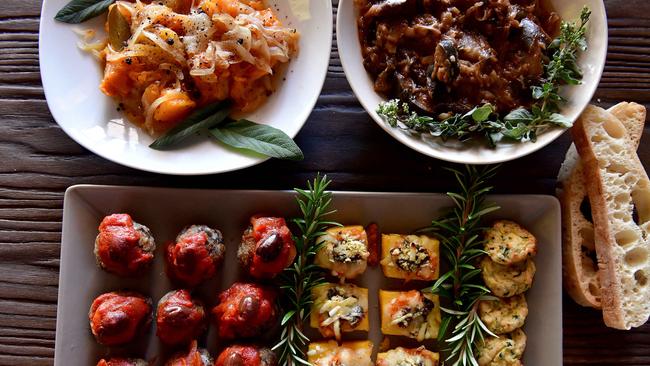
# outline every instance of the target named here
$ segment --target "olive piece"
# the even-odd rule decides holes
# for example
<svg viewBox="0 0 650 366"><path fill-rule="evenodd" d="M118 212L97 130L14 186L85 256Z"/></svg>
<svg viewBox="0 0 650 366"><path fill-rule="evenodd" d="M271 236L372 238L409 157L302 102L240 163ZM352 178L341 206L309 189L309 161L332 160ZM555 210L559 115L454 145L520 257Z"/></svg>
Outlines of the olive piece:
<svg viewBox="0 0 650 366"><path fill-rule="evenodd" d="M239 312L242 317L246 319L249 319L255 316L255 315L259 309L260 305L259 300L251 296L246 296L242 298L239 304Z"/></svg>
<svg viewBox="0 0 650 366"><path fill-rule="evenodd" d="M437 45L434 55L434 68L432 78L446 84L451 83L456 77L460 71L458 62L459 60L458 52L453 40L444 37Z"/></svg>
<svg viewBox="0 0 650 366"><path fill-rule="evenodd" d="M280 254L283 244L282 238L280 236L277 232L271 232L266 238L261 239L256 249L256 254L261 257L263 261L272 261Z"/></svg>
<svg viewBox="0 0 650 366"><path fill-rule="evenodd" d="M239 353L231 353L226 359L223 366L244 366L244 361Z"/></svg>

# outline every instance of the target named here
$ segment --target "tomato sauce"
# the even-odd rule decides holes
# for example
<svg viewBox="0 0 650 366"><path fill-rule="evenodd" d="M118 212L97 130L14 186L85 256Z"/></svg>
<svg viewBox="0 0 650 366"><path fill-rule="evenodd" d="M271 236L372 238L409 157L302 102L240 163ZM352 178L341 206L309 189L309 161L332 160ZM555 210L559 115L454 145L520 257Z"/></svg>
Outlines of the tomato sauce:
<svg viewBox="0 0 650 366"><path fill-rule="evenodd" d="M195 286L204 280L211 278L216 273L216 264L211 256L207 245L208 241L208 235L204 232L199 232L195 234L183 236L177 243L170 244L167 248L167 257L168 269L170 276L190 286Z"/></svg>
<svg viewBox="0 0 650 366"><path fill-rule="evenodd" d="M136 230L132 219L128 214L114 214L104 218L99 227L99 234L96 241L96 254L101 266L110 272L115 273L119 275L128 276L136 274L150 264L153 259L153 253L145 251L139 245L141 233Z"/></svg>
<svg viewBox="0 0 650 366"><path fill-rule="evenodd" d="M207 366L201 353L197 348L197 342L193 340L187 353L178 354L171 359L165 363L165 366Z"/></svg>
<svg viewBox="0 0 650 366"><path fill-rule="evenodd" d="M157 308L157 317L156 321L157 329L156 333L162 342L168 344L178 344L191 341L194 338L198 337L204 328L205 313L201 305L193 301L188 290L177 290L170 293L162 299Z"/></svg>
<svg viewBox="0 0 650 366"><path fill-rule="evenodd" d="M284 219L275 217L254 217L251 219L253 240L256 242L256 250L253 255L249 271L252 276L258 278L266 278L273 277L283 271L287 266L293 262L296 254L295 244ZM263 256L260 248L261 244L271 235L277 235L281 242L281 246L273 258Z"/></svg>
<svg viewBox="0 0 650 366"><path fill-rule="evenodd" d="M243 366L258 366L262 364L259 352L255 347L249 346L240 346L236 345L227 348L220 354L215 363L215 366L230 366L234 365Z"/></svg>
<svg viewBox="0 0 650 366"><path fill-rule="evenodd" d="M90 324L92 332L99 343L106 345L117 345L127 343L134 339L140 330L141 326L148 321L152 309L150 304L147 299L139 295L124 293L111 292L103 294L96 298L93 302L89 315Z"/></svg>
<svg viewBox="0 0 650 366"><path fill-rule="evenodd" d="M230 339L241 337L253 337L261 335L263 332L273 327L278 319L278 310L276 304L277 294L272 289L255 284L247 283L236 283L228 289L219 295L220 302L212 311L213 317L217 326L218 333L221 338Z"/></svg>

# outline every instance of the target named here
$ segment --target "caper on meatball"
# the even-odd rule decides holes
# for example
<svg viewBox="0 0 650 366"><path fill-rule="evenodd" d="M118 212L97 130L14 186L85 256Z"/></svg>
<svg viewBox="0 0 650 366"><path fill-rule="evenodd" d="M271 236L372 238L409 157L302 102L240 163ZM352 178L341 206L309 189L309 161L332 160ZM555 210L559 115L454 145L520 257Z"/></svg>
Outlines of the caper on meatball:
<svg viewBox="0 0 650 366"><path fill-rule="evenodd" d="M196 340L195 340L190 343L187 351L178 352L171 357L165 364L165 366L212 366L213 362L212 358L207 350L202 348L198 348Z"/></svg>
<svg viewBox="0 0 650 366"><path fill-rule="evenodd" d="M214 366L277 366L277 359L273 351L268 348L248 345L233 345L223 350L217 358Z"/></svg>
<svg viewBox="0 0 650 366"><path fill-rule="evenodd" d="M140 334L151 322L152 305L151 300L135 292L109 292L101 295L96 298L91 305L89 313L89 319L91 331L98 343L109 346L125 344L131 341Z"/></svg>
<svg viewBox="0 0 650 366"><path fill-rule="evenodd" d="M109 359L102 359L98 362L96 366L148 366L149 364L148 362L142 359L122 358L111 358Z"/></svg>
<svg viewBox="0 0 650 366"><path fill-rule="evenodd" d="M162 342L166 344L173 345L187 343L196 338L205 330L206 326L205 322L206 316L204 309L201 302L193 298L188 290L181 289L172 291L163 296L159 302L157 308L156 317L157 335Z"/></svg>
<svg viewBox="0 0 650 366"><path fill-rule="evenodd" d="M253 216L250 221L250 225L243 235L241 243L237 253L239 261L250 276L259 279L268 279L276 276L292 263L296 255L296 250L294 241L284 219L277 217Z"/></svg>
<svg viewBox="0 0 650 366"><path fill-rule="evenodd" d="M98 265L103 269L114 274L121 276L135 276L140 274L146 270L151 264L153 260L156 245L150 230L145 226L133 221L130 215L126 214L112 214L104 218L99 226L99 232L95 241L94 252Z"/></svg>
<svg viewBox="0 0 650 366"><path fill-rule="evenodd" d="M214 276L224 257L225 249L221 232L204 225L193 225L184 229L177 237L175 242L167 246L166 254L167 272L170 278L175 282L189 287L193 287Z"/></svg>
<svg viewBox="0 0 650 366"><path fill-rule="evenodd" d="M277 293L271 288L251 283L236 283L220 294L219 299L220 303L212 309L213 318L220 338L227 339L257 337L277 325L279 313L277 306Z"/></svg>

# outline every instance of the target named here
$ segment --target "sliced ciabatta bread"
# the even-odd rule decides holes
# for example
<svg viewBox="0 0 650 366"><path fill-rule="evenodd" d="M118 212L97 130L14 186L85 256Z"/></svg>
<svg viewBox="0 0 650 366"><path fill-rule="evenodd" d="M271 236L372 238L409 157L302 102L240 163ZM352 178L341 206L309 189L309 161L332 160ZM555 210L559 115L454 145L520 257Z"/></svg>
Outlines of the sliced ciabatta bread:
<svg viewBox="0 0 650 366"><path fill-rule="evenodd" d="M571 144L559 173L557 194L562 206L563 254L563 266L564 286L571 297L580 305L600 309L600 283L598 276L594 239L593 225L582 166L575 145ZM607 110L618 118L623 124L628 132L629 143L638 148L645 123L646 114L645 107L636 103L621 102Z"/></svg>
<svg viewBox="0 0 650 366"><path fill-rule="evenodd" d="M644 324L650 316L650 286L648 279L650 272L650 181L636 153L634 146L629 143L628 132L618 118L599 107L588 106L576 122L572 132L583 166L595 230L595 244L599 265L599 278L601 286L601 303L605 325L620 329L628 329Z"/></svg>

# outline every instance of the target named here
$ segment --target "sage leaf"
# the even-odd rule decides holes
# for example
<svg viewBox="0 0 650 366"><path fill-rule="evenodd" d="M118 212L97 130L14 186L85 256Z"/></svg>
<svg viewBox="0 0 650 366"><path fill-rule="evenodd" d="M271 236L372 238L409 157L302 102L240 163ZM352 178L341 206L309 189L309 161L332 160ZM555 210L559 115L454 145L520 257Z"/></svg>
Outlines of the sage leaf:
<svg viewBox="0 0 650 366"><path fill-rule="evenodd" d="M226 101L214 103L195 111L191 114L183 121L169 131L163 136L155 140L149 147L158 150L166 150L171 148L175 145L192 135L202 130L209 129L224 121L230 112L230 102Z"/></svg>
<svg viewBox="0 0 650 366"><path fill-rule="evenodd" d="M115 3L115 0L72 0L67 4L56 14L55 19L62 22L74 24L81 23L87 20L95 17L105 12L111 4Z"/></svg>
<svg viewBox="0 0 650 366"><path fill-rule="evenodd" d="M210 130L211 134L218 140L223 143L230 146L250 150L271 157L289 160L302 160L304 157L303 153L294 141L282 131L270 126L256 123L245 119L242 119L237 121L233 121Z"/></svg>

